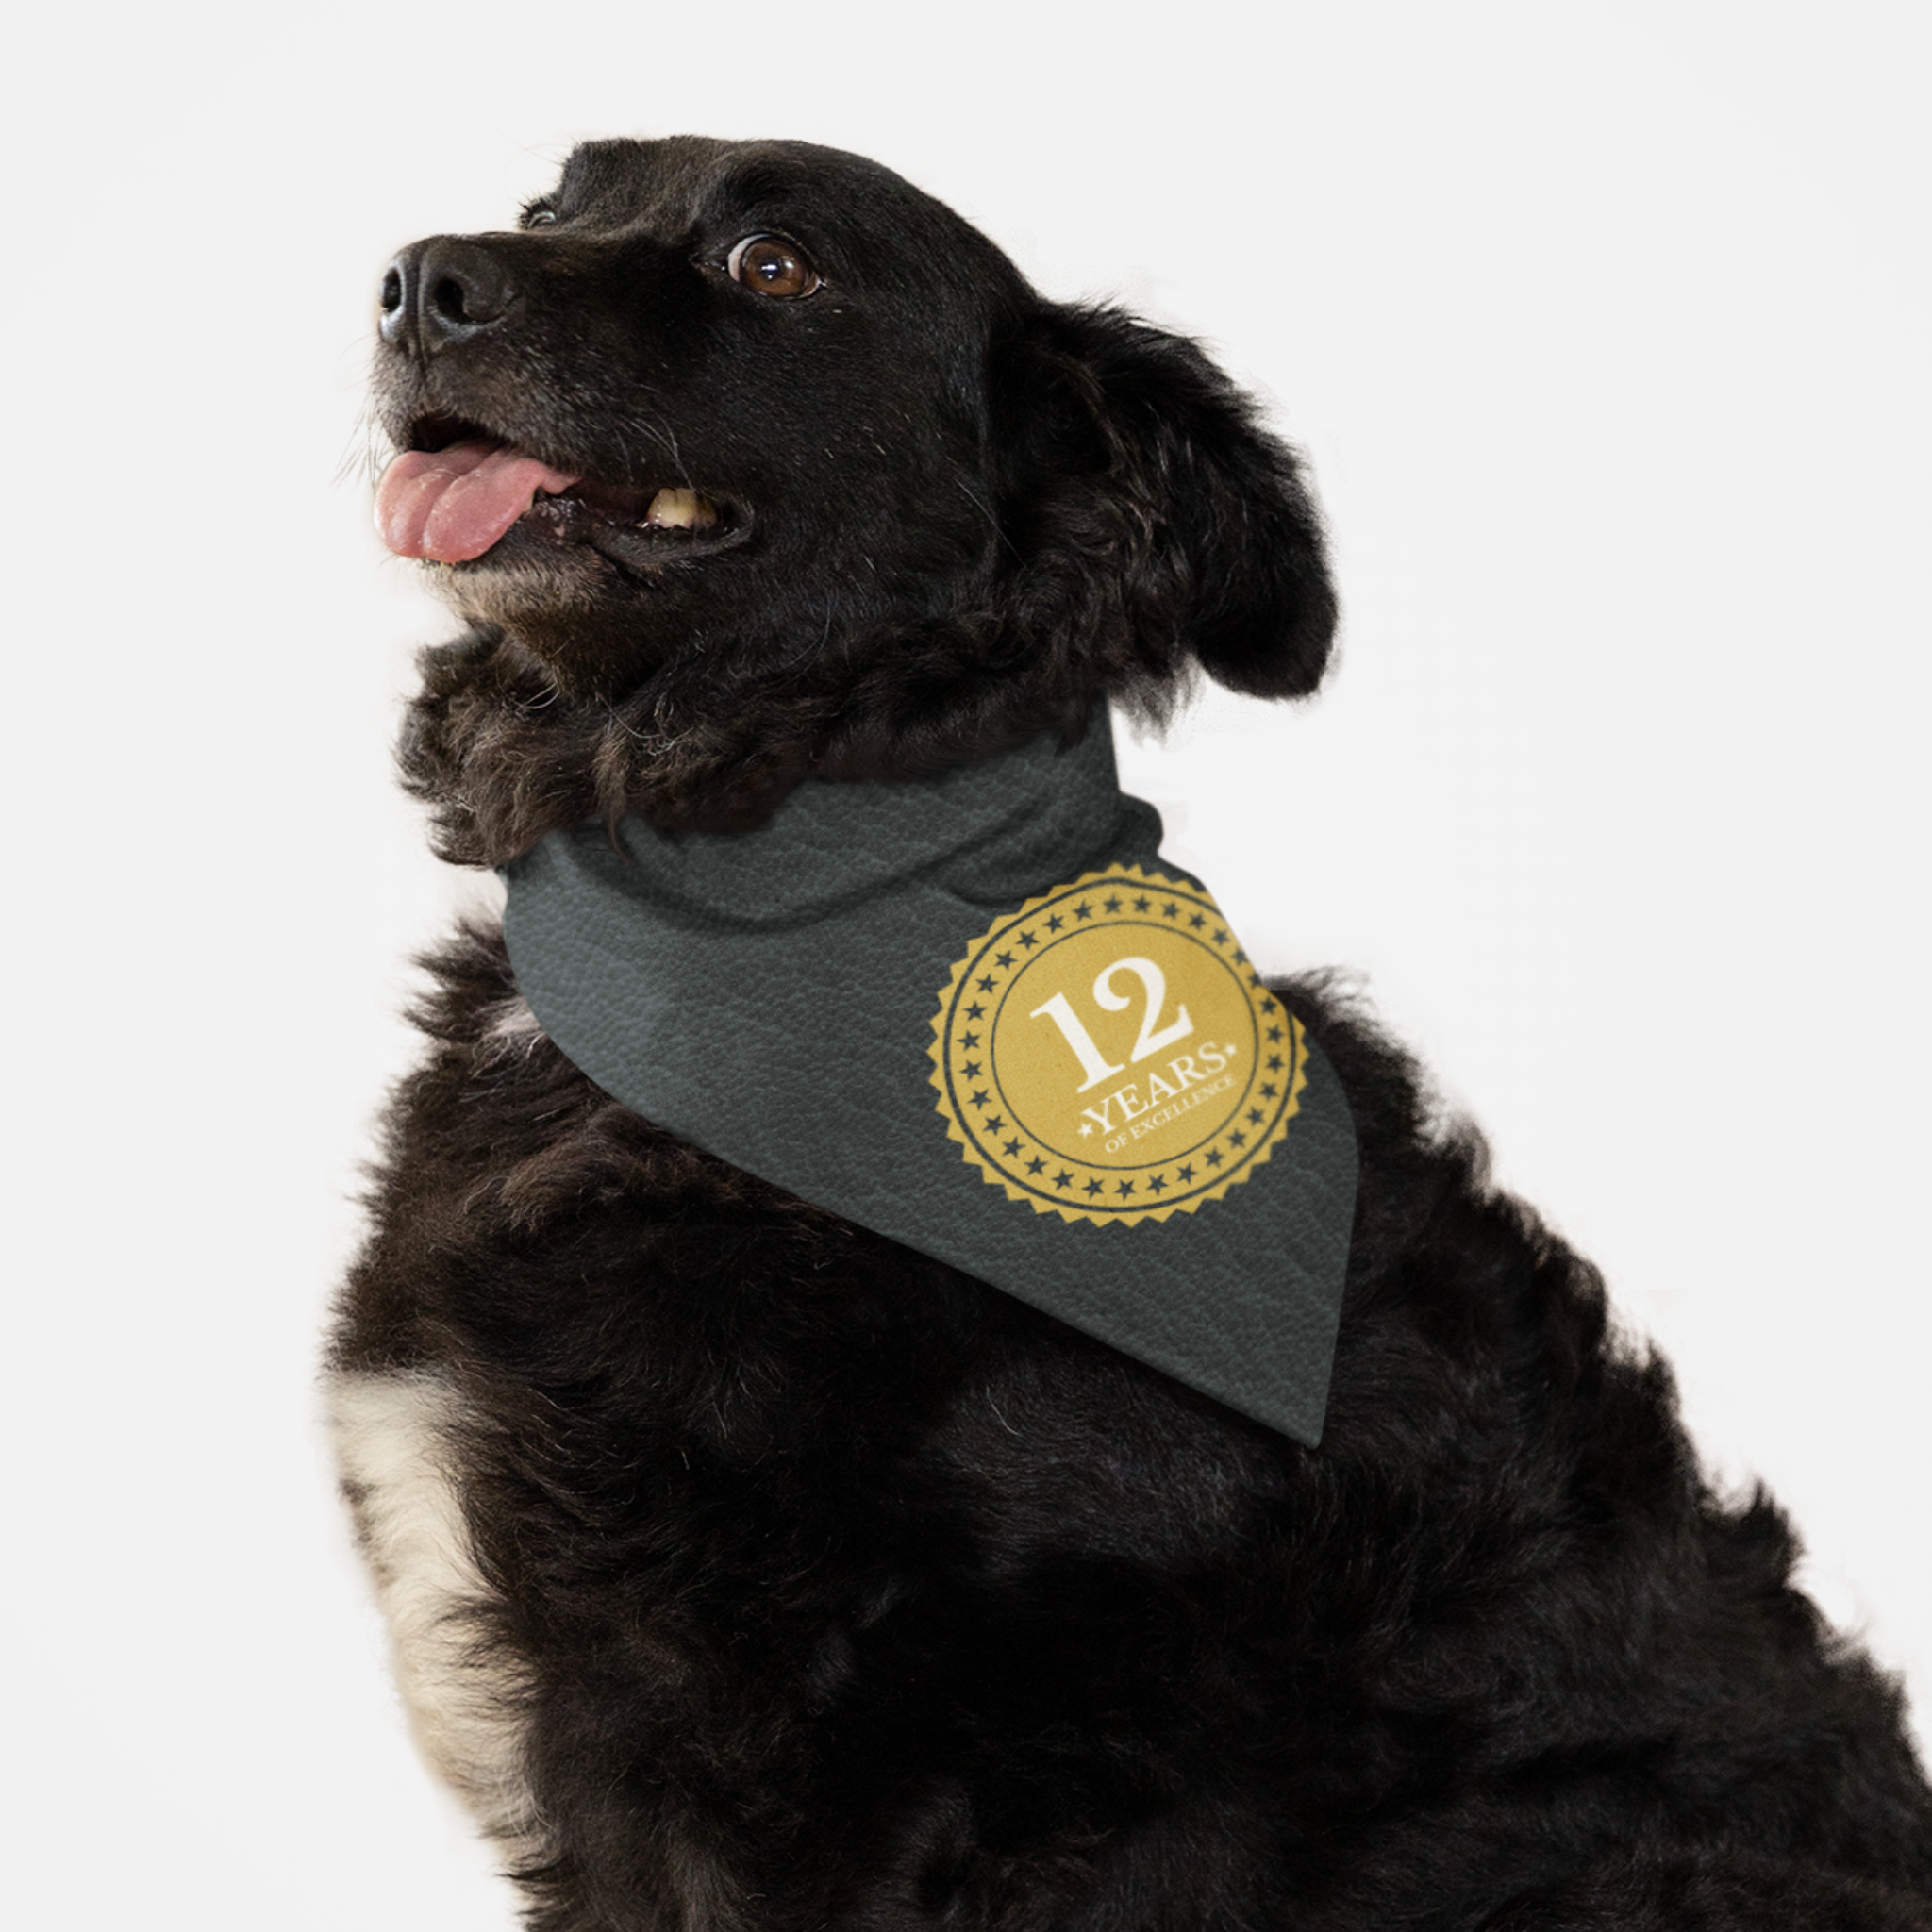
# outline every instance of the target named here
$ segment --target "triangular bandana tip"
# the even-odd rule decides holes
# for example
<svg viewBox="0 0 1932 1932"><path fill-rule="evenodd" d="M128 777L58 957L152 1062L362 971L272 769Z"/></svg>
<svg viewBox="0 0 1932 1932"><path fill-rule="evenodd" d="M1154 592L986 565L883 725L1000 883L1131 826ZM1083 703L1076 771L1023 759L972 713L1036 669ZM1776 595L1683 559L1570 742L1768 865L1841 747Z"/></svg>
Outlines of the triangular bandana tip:
<svg viewBox="0 0 1932 1932"><path fill-rule="evenodd" d="M1353 1121L1333 1068L1264 983L1206 888L1158 858L1158 815L1119 791L1105 714L1065 751L1045 741L936 778L874 785L807 781L758 832L664 837L626 822L614 851L601 824L554 836L508 867L507 941L521 990L552 1040L600 1088L648 1119L809 1202L963 1271L1306 1444L1319 1441L1341 1307L1357 1172Z"/></svg>

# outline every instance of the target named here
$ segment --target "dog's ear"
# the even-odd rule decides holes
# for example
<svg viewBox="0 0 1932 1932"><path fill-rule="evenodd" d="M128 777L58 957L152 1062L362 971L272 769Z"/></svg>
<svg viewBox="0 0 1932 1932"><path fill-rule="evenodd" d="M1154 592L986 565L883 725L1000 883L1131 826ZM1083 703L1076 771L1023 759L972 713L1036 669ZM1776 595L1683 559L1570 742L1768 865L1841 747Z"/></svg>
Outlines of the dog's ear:
<svg viewBox="0 0 1932 1932"><path fill-rule="evenodd" d="M1004 388L1025 471L1012 479L1020 544L1034 573L1064 583L1068 574L1085 576L1091 648L1097 664L1159 702L1148 686L1173 683L1191 654L1216 681L1248 694L1291 698L1315 690L1327 660L1337 616L1319 516L1292 452L1258 425L1254 407L1192 343L1109 308L1041 305ZM1108 584L1105 619L1091 596L1098 581Z"/></svg>

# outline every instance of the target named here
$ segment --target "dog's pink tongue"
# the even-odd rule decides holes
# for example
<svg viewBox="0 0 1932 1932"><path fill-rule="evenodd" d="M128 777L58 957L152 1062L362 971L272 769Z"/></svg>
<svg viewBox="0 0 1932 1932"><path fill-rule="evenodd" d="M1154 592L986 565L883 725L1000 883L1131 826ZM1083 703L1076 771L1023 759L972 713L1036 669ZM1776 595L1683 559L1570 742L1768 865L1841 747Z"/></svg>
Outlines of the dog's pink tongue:
<svg viewBox="0 0 1932 1932"><path fill-rule="evenodd" d="M391 461L376 487L375 524L386 545L398 555L445 562L472 559L491 549L531 505L536 491L558 492L579 480L510 447L468 441L434 453L408 451Z"/></svg>

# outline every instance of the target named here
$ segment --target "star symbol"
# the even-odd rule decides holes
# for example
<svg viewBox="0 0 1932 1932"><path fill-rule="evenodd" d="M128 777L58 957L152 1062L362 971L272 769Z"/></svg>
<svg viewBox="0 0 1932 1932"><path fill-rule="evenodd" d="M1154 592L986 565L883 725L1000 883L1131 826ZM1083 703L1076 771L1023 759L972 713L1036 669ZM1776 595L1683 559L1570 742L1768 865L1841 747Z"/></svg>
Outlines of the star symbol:
<svg viewBox="0 0 1932 1932"><path fill-rule="evenodd" d="M1093 1128L1091 1123L1083 1123L1079 1128L1079 1133L1082 1138L1090 1137L1093 1133Z"/></svg>
<svg viewBox="0 0 1932 1932"><path fill-rule="evenodd" d="M983 1068L981 1063L969 1061L963 1064L961 1077L969 1081L982 1077Z"/></svg>
<svg viewBox="0 0 1932 1932"><path fill-rule="evenodd" d="M1003 1143L1002 1151L1010 1158L1016 1158L1023 1150L1023 1143L1017 1136Z"/></svg>
<svg viewBox="0 0 1932 1932"><path fill-rule="evenodd" d="M1021 944L1029 949L1038 945L1039 941L1033 933L1029 931L1022 931L1019 937Z"/></svg>
<svg viewBox="0 0 1932 1932"><path fill-rule="evenodd" d="M1170 920L1178 919L1178 907L1174 902L1168 902L1163 907L1163 917Z"/></svg>
<svg viewBox="0 0 1932 1932"><path fill-rule="evenodd" d="M1133 903L1135 911L1143 913L1148 910L1151 903L1148 897L1144 895L1136 897Z"/></svg>
<svg viewBox="0 0 1932 1932"><path fill-rule="evenodd" d="M1191 1163L1182 1167L1177 1170L1177 1179L1183 1183L1191 1183L1194 1176L1195 1170Z"/></svg>
<svg viewBox="0 0 1932 1932"><path fill-rule="evenodd" d="M1085 1192L1091 1197L1104 1192L1103 1183L1096 1179L1090 1179L1086 1184Z"/></svg>
<svg viewBox="0 0 1932 1932"><path fill-rule="evenodd" d="M1282 1029L1278 1026L1270 1026L1268 1036L1271 1041L1279 1042L1283 1037Z"/></svg>
<svg viewBox="0 0 1932 1932"><path fill-rule="evenodd" d="M1064 1189L1071 1184L1073 1177L1069 1172L1063 1169L1054 1176L1054 1185L1058 1188Z"/></svg>
<svg viewBox="0 0 1932 1932"><path fill-rule="evenodd" d="M1214 943L1218 946L1226 942L1228 936L1224 928L1216 928L1211 937Z"/></svg>
<svg viewBox="0 0 1932 1932"><path fill-rule="evenodd" d="M1246 1136L1239 1130L1235 1130L1229 1136L1229 1144L1231 1148L1239 1148L1245 1145Z"/></svg>
<svg viewBox="0 0 1932 1932"><path fill-rule="evenodd" d="M1059 931L1065 923L1062 916L1057 913L1050 917L1046 923L1047 931Z"/></svg>
<svg viewBox="0 0 1932 1932"><path fill-rule="evenodd" d="M1005 1127L1004 1116L995 1116L986 1120L982 1124L983 1130L990 1134L995 1134Z"/></svg>
<svg viewBox="0 0 1932 1932"><path fill-rule="evenodd" d="M1277 1002L1271 996L1260 1003L1262 1010L1266 1012L1274 1012L1277 1007Z"/></svg>
<svg viewBox="0 0 1932 1932"><path fill-rule="evenodd" d="M1218 1168L1223 1162L1223 1157L1218 1151L1209 1149L1205 1157L1209 1166Z"/></svg>
<svg viewBox="0 0 1932 1932"><path fill-rule="evenodd" d="M985 1010L983 1004L975 1003L967 1008L967 1017L971 1020L976 1021L982 1018Z"/></svg>
<svg viewBox="0 0 1932 1932"><path fill-rule="evenodd" d="M1270 1072L1280 1072L1285 1064L1280 1055L1276 1054L1269 1057L1267 1063Z"/></svg>
<svg viewBox="0 0 1932 1932"><path fill-rule="evenodd" d="M1205 915L1195 911L1190 918L1189 923L1191 929L1200 930L1206 924Z"/></svg>
<svg viewBox="0 0 1932 1932"><path fill-rule="evenodd" d="M1157 1175L1150 1180L1149 1185L1151 1191L1157 1192L1163 1191L1169 1183L1164 1176Z"/></svg>
<svg viewBox="0 0 1932 1932"><path fill-rule="evenodd" d="M1230 1058L1236 1058L1238 1054L1238 1046L1232 1042L1228 1042L1223 1048L1224 1053Z"/></svg>
<svg viewBox="0 0 1932 1932"><path fill-rule="evenodd" d="M1118 896L1112 896L1104 902L1104 910L1110 914L1118 911L1122 903Z"/></svg>
<svg viewBox="0 0 1932 1932"><path fill-rule="evenodd" d="M1238 965L1247 963L1247 957L1244 952L1237 950L1233 957L1233 962Z"/></svg>
<svg viewBox="0 0 1932 1932"><path fill-rule="evenodd" d="M962 1050L972 1050L976 1048L979 1042L979 1037L978 1033L967 1032L958 1037L958 1044Z"/></svg>
<svg viewBox="0 0 1932 1932"><path fill-rule="evenodd" d="M1075 919L1084 920L1090 919L1091 915L1091 903L1083 902L1074 908Z"/></svg>
<svg viewBox="0 0 1932 1932"><path fill-rule="evenodd" d="M1263 1113L1257 1108L1251 1108L1248 1111L1246 1116L1251 1125L1258 1126L1262 1124L1264 1117Z"/></svg>
<svg viewBox="0 0 1932 1932"><path fill-rule="evenodd" d="M976 983L980 991L990 993L995 990L996 980L993 976L983 976Z"/></svg>
<svg viewBox="0 0 1932 1932"><path fill-rule="evenodd" d="M1261 979L1257 971L1251 968L1247 975L1251 985L1258 989L1261 985Z"/></svg>
<svg viewBox="0 0 1932 1932"><path fill-rule="evenodd" d="M970 1105L980 1108L984 1108L990 1105L990 1095L987 1090L982 1088L974 1090L970 1098Z"/></svg>
<svg viewBox="0 0 1932 1932"><path fill-rule="evenodd" d="M1004 968L1009 968L1013 963L1013 955L1009 953L1003 953L995 956L995 965Z"/></svg>
<svg viewBox="0 0 1932 1932"><path fill-rule="evenodd" d="M1136 1184L1130 1181L1123 1180L1117 1186L1117 1194L1124 1199L1132 1195L1135 1191Z"/></svg>
<svg viewBox="0 0 1932 1932"><path fill-rule="evenodd" d="M1260 1090L1262 1097L1273 1099L1277 1096L1277 1088L1275 1083L1270 1082L1263 1085Z"/></svg>
<svg viewBox="0 0 1932 1932"><path fill-rule="evenodd" d="M1045 1164L1042 1158L1035 1157L1027 1163L1026 1172L1030 1174L1039 1174L1042 1172Z"/></svg>

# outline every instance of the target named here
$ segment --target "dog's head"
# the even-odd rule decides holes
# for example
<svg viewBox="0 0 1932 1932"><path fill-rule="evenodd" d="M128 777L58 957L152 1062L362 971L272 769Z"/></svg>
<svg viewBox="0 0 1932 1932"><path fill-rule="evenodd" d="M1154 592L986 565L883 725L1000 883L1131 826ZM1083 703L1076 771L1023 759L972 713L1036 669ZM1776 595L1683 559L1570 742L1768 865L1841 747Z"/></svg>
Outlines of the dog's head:
<svg viewBox="0 0 1932 1932"><path fill-rule="evenodd" d="M378 421L399 453L379 486L378 517L391 548L425 559L470 633L429 656L405 747L405 775L437 805L447 856L496 862L559 826L636 809L663 824L756 824L801 775L889 776L932 772L1052 730L1072 736L1103 692L1157 712L1195 663L1238 691L1292 697L1319 681L1335 621L1317 519L1291 455L1193 345L1111 309L1047 303L982 235L887 170L855 156L796 142L679 139L587 143L512 232L426 239L402 251L384 278L376 383Z"/></svg>

